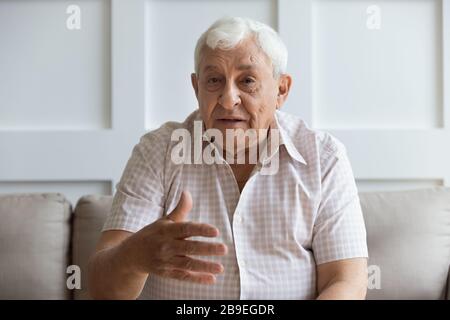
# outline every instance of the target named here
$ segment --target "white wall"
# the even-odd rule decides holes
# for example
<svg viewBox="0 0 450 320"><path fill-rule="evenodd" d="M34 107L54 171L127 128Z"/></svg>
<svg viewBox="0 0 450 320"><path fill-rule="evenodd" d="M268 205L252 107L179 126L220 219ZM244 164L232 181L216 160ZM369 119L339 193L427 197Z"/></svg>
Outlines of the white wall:
<svg viewBox="0 0 450 320"><path fill-rule="evenodd" d="M294 78L294 86L285 110L302 116L312 127L329 131L343 141L347 147L360 190L391 190L450 184L450 6L448 0L359 0L210 0L110 0L57 1L53 0L0 0L0 192L29 192L56 191L65 193L74 204L80 195L91 193L111 194L135 143L143 133L168 120L182 120L196 105L189 78L193 68L193 51L196 39L209 24L223 15L249 16L267 23L279 31L290 51L289 70ZM66 24L74 12L65 12L71 4L80 8L80 29L69 29Z"/></svg>

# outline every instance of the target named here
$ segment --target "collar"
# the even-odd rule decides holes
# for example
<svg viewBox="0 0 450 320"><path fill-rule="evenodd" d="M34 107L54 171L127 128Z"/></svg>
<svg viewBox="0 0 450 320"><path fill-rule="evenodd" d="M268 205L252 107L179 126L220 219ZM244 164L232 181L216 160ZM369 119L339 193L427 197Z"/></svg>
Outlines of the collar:
<svg viewBox="0 0 450 320"><path fill-rule="evenodd" d="M286 130L280 122L280 113L277 109L274 115L275 120L271 126L271 128L278 129L279 134L278 145L274 148L275 152L269 157L264 160L264 163L274 156L276 152L279 152L279 147L283 145L286 149L290 157L299 162L307 166L307 163L303 157L295 146ZM209 137L206 132L204 123L201 117L199 110L196 110L196 114L194 116L194 120L202 120L202 125L203 132L202 136L206 144L211 143L213 144L215 148L219 151L219 149L216 144L210 141ZM271 135L269 133L269 141ZM264 142L267 143L267 141Z"/></svg>
<svg viewBox="0 0 450 320"><path fill-rule="evenodd" d="M293 143L291 138L289 135L280 123L279 117L280 115L279 111L277 110L274 115L275 119L274 128L278 128L280 134L279 143L280 145L284 145L288 153L292 158L301 163L305 165L307 165L307 163L304 158L300 153Z"/></svg>

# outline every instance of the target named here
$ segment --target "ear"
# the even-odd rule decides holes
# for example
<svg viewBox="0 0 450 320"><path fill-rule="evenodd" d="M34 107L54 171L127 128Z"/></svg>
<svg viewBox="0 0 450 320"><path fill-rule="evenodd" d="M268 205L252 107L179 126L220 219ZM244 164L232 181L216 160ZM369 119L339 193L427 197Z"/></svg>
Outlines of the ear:
<svg viewBox="0 0 450 320"><path fill-rule="evenodd" d="M198 98L198 82L197 75L194 73L192 73L191 76L191 81L197 100Z"/></svg>
<svg viewBox="0 0 450 320"><path fill-rule="evenodd" d="M277 109L280 109L283 105L287 98L291 87L292 82L292 78L289 74L284 74L279 76L278 83L278 88L277 105Z"/></svg>

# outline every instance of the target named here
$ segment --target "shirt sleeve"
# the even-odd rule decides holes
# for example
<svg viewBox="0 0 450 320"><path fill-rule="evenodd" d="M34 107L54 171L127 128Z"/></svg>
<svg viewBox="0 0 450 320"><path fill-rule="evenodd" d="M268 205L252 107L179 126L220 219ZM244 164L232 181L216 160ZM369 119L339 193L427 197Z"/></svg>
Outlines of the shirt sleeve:
<svg viewBox="0 0 450 320"><path fill-rule="evenodd" d="M316 260L317 265L333 261L359 257L368 257L366 231L361 207L357 189L351 165L344 145L329 134L321 158L321 176L322 180L321 191L322 189L321 199L313 229L312 249Z"/></svg>
<svg viewBox="0 0 450 320"><path fill-rule="evenodd" d="M102 231L111 230L123 230L131 232L136 232L162 216L164 211L164 205L165 201L163 180L164 176L164 159L165 155L164 148L155 132L150 132L143 136L138 144L134 146L131 156L128 161L119 183L117 183L110 214L107 218Z"/></svg>

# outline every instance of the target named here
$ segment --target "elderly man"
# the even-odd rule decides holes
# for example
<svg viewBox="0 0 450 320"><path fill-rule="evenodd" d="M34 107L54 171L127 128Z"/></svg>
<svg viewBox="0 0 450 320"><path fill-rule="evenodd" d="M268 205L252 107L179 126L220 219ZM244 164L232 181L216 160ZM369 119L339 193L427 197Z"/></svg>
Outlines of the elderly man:
<svg viewBox="0 0 450 320"><path fill-rule="evenodd" d="M225 18L214 23L198 40L195 53L195 73L190 76L199 107L182 123L169 122L143 136L134 149L115 193L111 213L104 226L102 235L89 266L89 290L94 298L121 299L364 299L367 286L367 252L365 227L352 171L344 145L329 134L309 128L304 121L279 110L287 99L292 80L286 72L287 50L275 31L262 23L242 18ZM195 122L200 122L204 130L212 130L216 137L224 136L222 141L205 134L201 136L200 153L208 148L215 161L174 161L173 157L181 150L187 155L196 149L194 141L181 144L189 148L182 150L174 132L194 134ZM258 152L256 161L249 161L249 150L257 145L259 151L270 145L270 153ZM257 131L256 140L249 135L227 135L229 131ZM263 171L275 158L277 163L273 170ZM243 154L245 161L232 161Z"/></svg>

